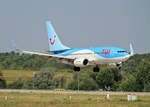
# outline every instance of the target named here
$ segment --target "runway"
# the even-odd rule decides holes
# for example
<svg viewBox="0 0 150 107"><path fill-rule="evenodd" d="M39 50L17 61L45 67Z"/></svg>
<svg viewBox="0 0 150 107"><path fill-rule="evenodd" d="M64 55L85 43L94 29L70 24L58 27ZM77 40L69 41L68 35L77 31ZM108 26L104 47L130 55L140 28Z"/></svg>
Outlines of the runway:
<svg viewBox="0 0 150 107"><path fill-rule="evenodd" d="M49 93L58 94L83 94L98 95L106 95L108 93L111 95L127 95L129 93L136 94L138 96L150 96L150 92L111 92L101 91L103 92L99 91L61 91L47 90L32 90L18 89L0 89L0 92L4 92L17 93L15 92L24 93L47 93L51 94Z"/></svg>

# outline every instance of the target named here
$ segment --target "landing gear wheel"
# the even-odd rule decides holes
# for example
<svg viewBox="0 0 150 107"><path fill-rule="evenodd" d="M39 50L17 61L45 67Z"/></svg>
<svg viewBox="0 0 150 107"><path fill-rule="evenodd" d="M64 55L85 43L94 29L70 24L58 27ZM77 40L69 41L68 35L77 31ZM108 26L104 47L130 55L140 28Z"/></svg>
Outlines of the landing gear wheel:
<svg viewBox="0 0 150 107"><path fill-rule="evenodd" d="M117 68L120 70L121 68L121 66Z"/></svg>
<svg viewBox="0 0 150 107"><path fill-rule="evenodd" d="M120 71L121 67L121 64L116 64L117 67Z"/></svg>
<svg viewBox="0 0 150 107"><path fill-rule="evenodd" d="M99 72L100 71L99 67L94 67L93 70L93 72Z"/></svg>
<svg viewBox="0 0 150 107"><path fill-rule="evenodd" d="M80 71L80 67L75 67L72 69L76 72L79 72Z"/></svg>

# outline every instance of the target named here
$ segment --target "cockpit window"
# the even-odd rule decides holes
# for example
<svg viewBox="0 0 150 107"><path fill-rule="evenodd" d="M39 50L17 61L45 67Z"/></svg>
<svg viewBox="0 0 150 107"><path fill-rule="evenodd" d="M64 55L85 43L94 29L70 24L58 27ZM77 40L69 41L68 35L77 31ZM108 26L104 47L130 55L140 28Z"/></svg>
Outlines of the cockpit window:
<svg viewBox="0 0 150 107"><path fill-rule="evenodd" d="M128 51L116 51L119 53L128 53Z"/></svg>

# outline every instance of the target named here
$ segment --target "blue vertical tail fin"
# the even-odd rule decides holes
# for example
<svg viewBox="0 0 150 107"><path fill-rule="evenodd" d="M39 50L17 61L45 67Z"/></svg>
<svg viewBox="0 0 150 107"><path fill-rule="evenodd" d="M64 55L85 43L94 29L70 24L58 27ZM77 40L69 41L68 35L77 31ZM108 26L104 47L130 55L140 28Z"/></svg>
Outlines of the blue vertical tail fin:
<svg viewBox="0 0 150 107"><path fill-rule="evenodd" d="M50 21L46 21L46 26L48 35L49 47L51 52L60 51L66 50L71 48L68 47L63 45L59 39L59 38L54 29Z"/></svg>

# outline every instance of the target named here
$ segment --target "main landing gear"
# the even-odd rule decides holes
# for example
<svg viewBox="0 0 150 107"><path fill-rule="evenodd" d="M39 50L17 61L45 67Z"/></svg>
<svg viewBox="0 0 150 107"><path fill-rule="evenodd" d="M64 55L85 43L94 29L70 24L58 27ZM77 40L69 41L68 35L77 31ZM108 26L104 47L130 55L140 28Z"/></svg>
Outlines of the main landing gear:
<svg viewBox="0 0 150 107"><path fill-rule="evenodd" d="M93 72L99 72L100 70L100 69L97 64L96 67L93 68ZM75 67L72 69L76 72L79 72L80 71L80 67Z"/></svg>
<svg viewBox="0 0 150 107"><path fill-rule="evenodd" d="M97 66L93 68L93 72L99 72L100 71L100 67L99 69L98 65L95 65Z"/></svg>
<svg viewBox="0 0 150 107"><path fill-rule="evenodd" d="M79 72L80 71L80 67L75 67L72 69L76 72Z"/></svg>

